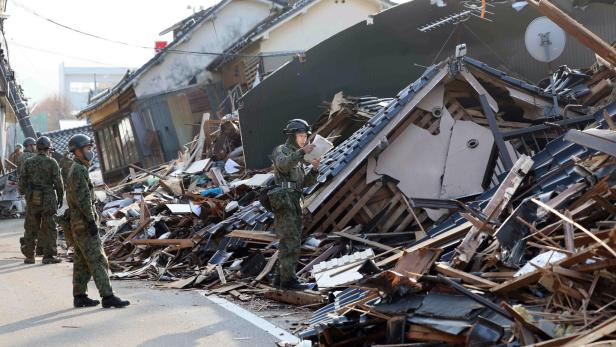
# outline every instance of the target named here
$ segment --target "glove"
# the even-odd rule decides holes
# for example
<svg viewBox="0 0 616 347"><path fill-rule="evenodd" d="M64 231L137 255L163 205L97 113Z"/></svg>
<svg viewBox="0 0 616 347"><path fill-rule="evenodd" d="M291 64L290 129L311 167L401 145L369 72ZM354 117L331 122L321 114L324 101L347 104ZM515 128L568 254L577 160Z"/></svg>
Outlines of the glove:
<svg viewBox="0 0 616 347"><path fill-rule="evenodd" d="M90 221L88 224L88 230L91 236L97 236L98 234L98 229L97 225L95 221Z"/></svg>

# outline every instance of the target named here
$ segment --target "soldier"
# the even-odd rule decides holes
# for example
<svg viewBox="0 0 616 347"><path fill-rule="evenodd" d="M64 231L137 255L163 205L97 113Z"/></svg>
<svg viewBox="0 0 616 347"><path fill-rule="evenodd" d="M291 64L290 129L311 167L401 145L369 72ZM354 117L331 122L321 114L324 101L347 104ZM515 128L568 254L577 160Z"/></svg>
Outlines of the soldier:
<svg viewBox="0 0 616 347"><path fill-rule="evenodd" d="M23 147L21 144L17 144L13 153L10 154L9 159L10 162L17 166L17 163L20 159L23 154Z"/></svg>
<svg viewBox="0 0 616 347"><path fill-rule="evenodd" d="M52 157L56 160L60 167L62 178L65 185L65 191L66 189L67 179L68 173L73 162L72 154L67 150L62 154L58 153L60 152L54 151L52 153ZM69 247L73 247L74 243L72 239L72 235L70 229L70 209L65 209L62 215L55 216L54 220L57 224L61 226L64 233L64 237L68 248Z"/></svg>
<svg viewBox="0 0 616 347"><path fill-rule="evenodd" d="M129 305L129 301L122 300L114 295L108 275L108 262L101 243L98 230L96 210L94 204L96 199L93 185L89 177L88 169L94 157L93 149L93 139L80 133L70 138L68 145L69 149L75 156L73 164L68 173L66 186L67 194L67 200L70 211L70 227L75 248L73 276L73 285L74 307L87 307L99 305L100 301L91 299L87 295L87 284L92 277L102 298L103 308L115 307L120 308Z"/></svg>
<svg viewBox="0 0 616 347"><path fill-rule="evenodd" d="M27 204L26 216L24 225L25 233L21 251L26 257L23 263L30 264L35 262L34 256L36 236L43 252L43 264L59 263L61 260L55 257L56 253L54 237L57 237L53 232L55 225L53 218L57 208L61 206L64 192L62 180L59 167L55 161L49 157L51 142L48 137L42 136L36 142L37 155L26 160L22 165L19 181L19 190L25 193Z"/></svg>
<svg viewBox="0 0 616 347"><path fill-rule="evenodd" d="M307 288L298 282L296 275L296 266L299 257L301 237L303 227L302 202L302 189L315 183L320 163L319 159L313 160L310 172L306 176L303 167L303 158L305 154L313 151L315 145L306 145L308 136L311 134L310 127L307 122L301 119L290 120L283 132L287 135L286 143L275 148L272 157L275 173L276 187L269 194L271 205L275 216L274 223L275 231L280 238L279 247L279 286L284 289L301 290Z"/></svg>
<svg viewBox="0 0 616 347"><path fill-rule="evenodd" d="M17 179L19 180L19 175L21 175L21 171L24 163L28 159L35 156L36 144L36 140L31 137L27 137L23 142L24 151L15 163L17 167L16 170ZM42 248L41 243L37 242L38 238L38 234L33 234L33 241L37 244L36 251L36 255L42 255ZM20 241L22 248L25 244L25 238L20 238ZM26 193L20 189L18 184L18 191L22 196Z"/></svg>
<svg viewBox="0 0 616 347"><path fill-rule="evenodd" d="M23 153L19 158L19 160L15 163L17 166L18 174L21 170L22 164L28 159L31 157L35 156L36 144L36 140L31 137L27 137L23 142L24 151ZM21 192L19 192L23 194L25 193Z"/></svg>

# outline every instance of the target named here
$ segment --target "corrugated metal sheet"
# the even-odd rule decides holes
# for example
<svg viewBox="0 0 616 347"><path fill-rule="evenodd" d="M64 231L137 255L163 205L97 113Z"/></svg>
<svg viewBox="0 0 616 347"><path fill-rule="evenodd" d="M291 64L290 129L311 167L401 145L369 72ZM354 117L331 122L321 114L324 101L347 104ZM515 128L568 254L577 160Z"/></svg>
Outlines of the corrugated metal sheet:
<svg viewBox="0 0 616 347"><path fill-rule="evenodd" d="M312 122L320 115L320 104L341 90L350 95L392 95L423 73L424 68L453 54L456 45L463 42L467 44L469 55L511 75L535 82L545 77L548 70L547 64L537 62L528 54L522 40L528 23L541 15L529 6L517 13L508 2L495 4L493 22L484 21L473 17L469 20L456 26L446 25L426 33L419 32L416 28L456 12L458 1L446 0L448 6L440 8L430 5L430 0L415 0L397 6L374 16L373 24L360 23L331 37L308 51L304 62L294 60L272 74L244 96L240 116L246 161L249 168L260 168L269 165L268 155L274 146L284 141L281 131L288 119L302 117ZM616 41L616 6L592 2L583 9L571 9L571 0L554 0L558 5L570 10L572 15L608 41ZM575 67L587 67L594 61L593 54L570 37L565 52L552 66L566 64Z"/></svg>

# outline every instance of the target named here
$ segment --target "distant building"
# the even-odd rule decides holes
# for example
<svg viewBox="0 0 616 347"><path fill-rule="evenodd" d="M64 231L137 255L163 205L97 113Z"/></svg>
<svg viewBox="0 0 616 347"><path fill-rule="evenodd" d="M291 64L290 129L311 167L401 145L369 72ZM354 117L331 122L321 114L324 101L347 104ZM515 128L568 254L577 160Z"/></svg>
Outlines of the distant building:
<svg viewBox="0 0 616 347"><path fill-rule="evenodd" d="M129 68L119 67L66 67L63 62L59 68L59 91L60 95L67 98L72 103L72 111L76 112L82 109L89 103L90 97L112 87L124 77Z"/></svg>

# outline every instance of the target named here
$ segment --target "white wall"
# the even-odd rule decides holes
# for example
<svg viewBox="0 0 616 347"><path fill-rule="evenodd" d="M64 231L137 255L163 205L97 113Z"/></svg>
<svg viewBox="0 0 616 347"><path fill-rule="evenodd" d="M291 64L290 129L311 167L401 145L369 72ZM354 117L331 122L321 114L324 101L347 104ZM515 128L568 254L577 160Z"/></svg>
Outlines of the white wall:
<svg viewBox="0 0 616 347"><path fill-rule="evenodd" d="M322 0L308 9L306 13L297 16L269 32L268 37L261 40L261 52L268 52L298 50L306 50L314 46L337 33L361 21L366 21L369 15L381 12L381 6L377 1L365 0L337 0Z"/></svg>
<svg viewBox="0 0 616 347"><path fill-rule="evenodd" d="M244 34L250 30L269 15L271 4L250 0L234 0L221 9L219 13L212 19L204 22L190 34L190 39L183 42L176 46L175 49L188 51L211 52L222 52ZM205 70L207 65L217 57L213 55L200 55L168 53L164 57L162 62L149 70L139 79L135 90L137 97L155 94L166 91L175 90L186 85L196 74L198 83L212 77L210 73Z"/></svg>

